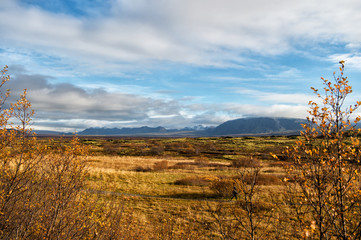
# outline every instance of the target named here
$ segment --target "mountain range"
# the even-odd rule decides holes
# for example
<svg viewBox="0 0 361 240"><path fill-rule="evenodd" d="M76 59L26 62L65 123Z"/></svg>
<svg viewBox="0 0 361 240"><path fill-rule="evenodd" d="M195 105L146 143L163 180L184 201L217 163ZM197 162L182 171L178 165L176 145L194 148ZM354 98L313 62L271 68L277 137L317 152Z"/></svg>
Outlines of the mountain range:
<svg viewBox="0 0 361 240"><path fill-rule="evenodd" d="M299 134L302 129L301 124L307 121L302 119L284 118L274 118L260 117L258 118L246 118L231 120L223 123L213 129L209 132L213 135L240 135L267 134L291 134L295 133Z"/></svg>
<svg viewBox="0 0 361 240"><path fill-rule="evenodd" d="M227 121L216 127L208 127L196 126L192 128L174 129L167 129L163 127L148 127L146 126L134 128L89 128L77 133L78 135L95 136L144 136L167 137L187 136L191 137L214 136L240 136L263 135L298 135L302 129L301 124L306 122L307 120L290 118L279 118L259 117L257 118L244 118ZM66 133L43 131L34 131L39 135L70 135L70 133Z"/></svg>

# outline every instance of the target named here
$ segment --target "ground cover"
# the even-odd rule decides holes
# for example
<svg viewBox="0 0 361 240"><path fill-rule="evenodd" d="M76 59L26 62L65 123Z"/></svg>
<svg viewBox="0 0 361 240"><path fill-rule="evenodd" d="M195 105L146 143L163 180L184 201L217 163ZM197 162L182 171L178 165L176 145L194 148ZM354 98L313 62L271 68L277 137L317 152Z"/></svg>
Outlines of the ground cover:
<svg viewBox="0 0 361 240"><path fill-rule="evenodd" d="M275 203L281 200L277 197L283 190L282 181L286 173L284 166L288 163L271 158L270 152L278 154L282 159L282 150L285 146L294 144L296 137L279 137L256 137L222 138L145 139L130 138L126 139L108 138L84 138L80 140L90 147L89 166L87 177L87 190L96 192L100 197L111 196L117 198L132 216L132 221L143 228L144 232L157 230L166 239L191 239L192 234L205 237L202 239L220 239L225 238L223 229L239 208L234 206L244 200L230 201L233 186L239 184L239 176L244 170L256 168L260 170L256 203L259 213L269 213ZM260 229L264 228L268 235L277 234L274 226L270 227L268 223L261 223ZM247 233L243 231L235 231L238 235L236 239L246 239ZM235 225L229 225L233 230L242 228ZM222 218L225 222L220 222L218 218ZM284 235L286 240L291 235Z"/></svg>

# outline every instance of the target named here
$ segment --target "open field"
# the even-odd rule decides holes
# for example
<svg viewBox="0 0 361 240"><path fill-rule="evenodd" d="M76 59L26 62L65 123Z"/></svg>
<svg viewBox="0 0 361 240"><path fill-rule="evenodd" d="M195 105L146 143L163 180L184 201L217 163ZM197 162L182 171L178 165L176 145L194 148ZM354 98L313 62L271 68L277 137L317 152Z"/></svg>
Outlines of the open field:
<svg viewBox="0 0 361 240"><path fill-rule="evenodd" d="M255 198L259 215L253 218L260 223L259 227L262 237L276 239L289 239L293 233L278 235L283 228L269 223L284 213L273 214L284 190L282 180L286 174L284 166L286 162L274 160L268 153L272 152L282 157L281 153L285 146L293 144L297 137L258 137L224 138L143 139L137 138L81 138L82 142L90 147L89 164L86 187L89 192L94 193L100 197L115 199L124 207L124 211L130 214L132 226L150 238L159 238L151 234L163 235L160 239L230 239L231 234L221 237L225 232L224 227L238 235L232 237L239 239L248 239L245 228L227 223L233 216L235 211L240 211L238 204L243 201L241 192L238 199L230 201L233 186L238 185L240 173L251 174L253 169L260 169Z"/></svg>
<svg viewBox="0 0 361 240"><path fill-rule="evenodd" d="M335 161L336 157L323 154L333 153L330 145L336 141L316 137L313 143L303 141L300 136L271 137L183 138L61 138L49 139L22 138L20 142L4 149L13 150L14 154L3 157L2 177L1 211L0 233L6 239L214 239L340 239L335 229L340 221L337 194L343 191L344 218L350 229L350 239L357 239L361 236L360 191L361 182L358 173L361 172L359 161L361 154L359 136L342 139L345 143L342 156L349 156L342 165ZM346 185L337 190L340 183ZM10 140L14 132L9 132ZM320 218L328 220L321 223ZM24 152L18 155L17 150Z"/></svg>
<svg viewBox="0 0 361 240"><path fill-rule="evenodd" d="M91 186L96 186L125 193L168 197L194 194L200 196L210 194L208 186L213 180L225 177L231 177L237 175L239 169L256 162L261 169L262 174L271 178L279 178L284 174L283 163L277 162L270 156L269 152L280 154L284 146L294 142L293 137L260 137L248 138L240 138L164 139L81 139L85 143L90 145L89 167L89 174L88 179ZM182 183L178 181L183 179L194 180L194 182ZM154 148L162 146L161 152L154 153ZM107 186L100 186L106 183Z"/></svg>

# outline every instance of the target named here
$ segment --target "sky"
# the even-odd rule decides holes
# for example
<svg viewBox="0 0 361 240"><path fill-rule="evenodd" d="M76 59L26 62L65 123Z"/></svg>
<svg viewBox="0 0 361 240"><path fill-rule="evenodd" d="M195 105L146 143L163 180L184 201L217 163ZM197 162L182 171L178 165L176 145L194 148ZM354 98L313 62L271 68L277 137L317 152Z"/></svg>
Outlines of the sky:
<svg viewBox="0 0 361 240"><path fill-rule="evenodd" d="M121 128L146 126L153 127L180 128L200 125L215 126L227 120L248 117L278 117L303 118L307 116L308 102L316 97L310 87L322 88L320 77L331 79L333 72L338 70L340 60L345 60L345 72L354 91L349 97L350 102L361 99L361 1L357 0L251 0L23 0L0 0L0 69L8 64L11 79L1 90L11 89L12 95L7 102L15 101L23 89L27 89L29 99L35 112L33 129L64 131L79 131L91 127Z"/></svg>

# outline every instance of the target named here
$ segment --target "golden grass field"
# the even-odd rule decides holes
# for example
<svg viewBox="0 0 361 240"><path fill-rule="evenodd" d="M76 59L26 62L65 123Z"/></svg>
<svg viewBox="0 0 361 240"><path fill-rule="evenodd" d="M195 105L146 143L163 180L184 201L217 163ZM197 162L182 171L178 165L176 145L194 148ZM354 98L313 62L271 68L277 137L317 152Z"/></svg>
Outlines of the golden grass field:
<svg viewBox="0 0 361 240"><path fill-rule="evenodd" d="M241 227L227 223L234 215L234 211L240 211L236 200L230 201L233 186L240 173L250 171L256 166L260 171L257 187L257 193L254 200L259 210L254 219L260 222L259 228L264 239L289 239L291 235L279 234L283 226L278 226L272 221L276 220L274 203L278 201L284 189L282 181L286 173L284 167L288 163L274 160L268 153L272 152L281 155L284 146L293 144L296 137L242 137L238 138L204 138L196 139L192 138L172 139L136 139L106 138L82 139L90 148L90 154L88 158L87 190L97 194L101 198L109 198L116 199L122 206L129 217L130 231L135 231L137 236L143 235L158 239L230 239L222 235L222 228L226 227L238 234L235 239L247 239L247 234ZM241 192L238 197L242 200ZM264 220L261 215L265 214Z"/></svg>

